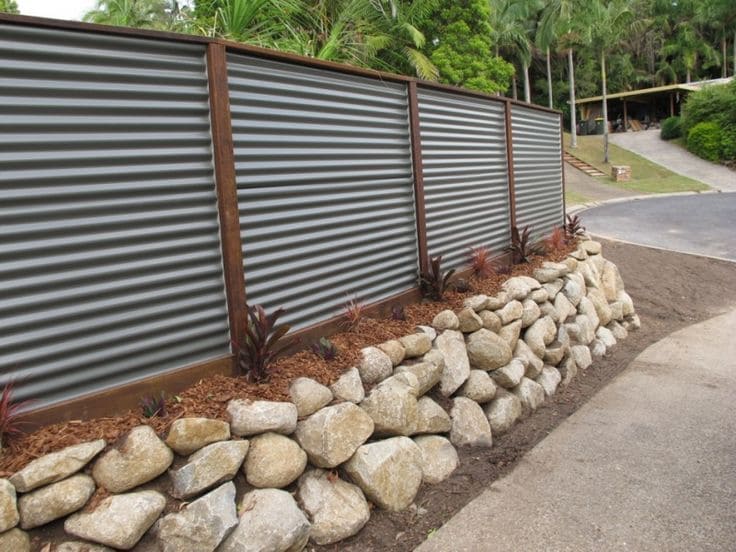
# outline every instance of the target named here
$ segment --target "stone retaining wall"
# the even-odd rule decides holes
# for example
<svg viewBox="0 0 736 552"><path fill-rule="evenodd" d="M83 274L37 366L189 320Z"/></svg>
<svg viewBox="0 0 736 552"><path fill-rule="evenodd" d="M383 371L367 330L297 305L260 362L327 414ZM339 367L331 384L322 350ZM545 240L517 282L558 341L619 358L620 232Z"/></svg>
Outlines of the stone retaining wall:
<svg viewBox="0 0 736 552"><path fill-rule="evenodd" d="M301 550L309 540L317 544L332 544L358 533L370 517L369 501L381 509L398 510L409 508L422 484L436 484L449 477L458 465L457 446L492 447L493 436L511 430L517 419L531 414L560 386L568 383L640 324L616 266L602 257L600 244L587 239L563 263L546 263L530 277L511 277L495 297L480 295L467 299L461 312L443 311L414 334L364 349L361 364L349 370L330 389L305 377L292 382L292 403L232 400L227 407L231 422L200 418L175 420L164 441L148 426L135 427L117 447L102 453L107 444L102 440L73 446L37 459L8 480L0 480L0 550L31 550L27 531L62 518L70 540L58 546L57 551L129 549L187 552L258 550ZM92 508L83 508L99 486L113 494ZM235 475L244 473L242 497L237 505ZM172 498L182 501L178 509L165 507ZM451 404L448 412L438 403Z"/></svg>

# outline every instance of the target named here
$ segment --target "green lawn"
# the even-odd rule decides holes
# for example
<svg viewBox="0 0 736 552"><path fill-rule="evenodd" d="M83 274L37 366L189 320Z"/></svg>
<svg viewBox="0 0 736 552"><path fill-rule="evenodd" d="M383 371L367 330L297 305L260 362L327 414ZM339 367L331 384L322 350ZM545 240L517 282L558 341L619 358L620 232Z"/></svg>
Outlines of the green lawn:
<svg viewBox="0 0 736 552"><path fill-rule="evenodd" d="M578 158L596 167L607 175L611 175L611 165L630 165L632 170L632 182L617 183L609 176L598 178L608 184L625 189L648 193L663 193L693 191L704 191L710 189L707 185L684 176L674 173L631 152L609 143L609 164L603 163L603 136L578 136L578 146L574 150L569 147L570 135L565 133L565 149Z"/></svg>
<svg viewBox="0 0 736 552"><path fill-rule="evenodd" d="M566 190L565 193L565 201L566 205L577 205L587 203L591 199L583 195L574 191Z"/></svg>

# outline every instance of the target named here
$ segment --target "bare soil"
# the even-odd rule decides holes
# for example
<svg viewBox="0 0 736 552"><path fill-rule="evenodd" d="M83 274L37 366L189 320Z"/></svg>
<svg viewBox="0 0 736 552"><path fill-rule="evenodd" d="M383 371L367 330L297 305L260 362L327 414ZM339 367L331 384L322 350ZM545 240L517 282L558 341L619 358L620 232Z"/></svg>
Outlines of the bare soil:
<svg viewBox="0 0 736 552"><path fill-rule="evenodd" d="M355 537L332 546L309 548L313 550L337 550L341 552L386 551L396 552L412 550L493 482L510 471L525 453L548 435L553 429L626 368L629 363L648 346L680 328L708 319L736 307L736 264L700 257L663 251L603 240L603 255L618 265L627 289L633 299L642 323L641 330L633 332L602 359L597 359L567 387L562 389L531 416L517 424L509 433L495 437L492 449L459 449L460 466L448 480L433 486L424 485L417 496L414 507L404 512L392 513L375 509L366 527Z"/></svg>

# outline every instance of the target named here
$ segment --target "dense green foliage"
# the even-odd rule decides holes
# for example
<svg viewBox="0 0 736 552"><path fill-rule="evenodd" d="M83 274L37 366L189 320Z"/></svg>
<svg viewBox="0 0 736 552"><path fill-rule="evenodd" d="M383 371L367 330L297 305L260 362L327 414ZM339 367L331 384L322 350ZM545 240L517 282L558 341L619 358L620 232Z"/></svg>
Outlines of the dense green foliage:
<svg viewBox="0 0 736 552"><path fill-rule="evenodd" d="M727 85L709 86L690 94L682 110L681 125L683 135L687 136L687 146L689 150L699 156L712 161L723 161L732 162L736 161L736 80Z"/></svg>
<svg viewBox="0 0 736 552"><path fill-rule="evenodd" d="M663 140L672 140L682 136L681 118L677 116L666 118L662 123L660 135Z"/></svg>
<svg viewBox="0 0 736 552"><path fill-rule="evenodd" d="M15 0L0 0L0 12L8 13L13 14L18 14L19 12L17 4Z"/></svg>
<svg viewBox="0 0 736 552"><path fill-rule="evenodd" d="M606 75L609 94L644 87L727 76L736 72L733 43L736 39L736 0L493 0L228 0L98 0L98 6L84 19L101 23L163 29L230 38L242 42L375 69L394 71L492 92L514 93L517 83L528 83L531 101L546 105L550 94L554 106L567 111L572 77L578 98L602 93L602 76ZM572 52L574 75L568 73L567 53ZM13 6L13 0L0 0L0 6Z"/></svg>

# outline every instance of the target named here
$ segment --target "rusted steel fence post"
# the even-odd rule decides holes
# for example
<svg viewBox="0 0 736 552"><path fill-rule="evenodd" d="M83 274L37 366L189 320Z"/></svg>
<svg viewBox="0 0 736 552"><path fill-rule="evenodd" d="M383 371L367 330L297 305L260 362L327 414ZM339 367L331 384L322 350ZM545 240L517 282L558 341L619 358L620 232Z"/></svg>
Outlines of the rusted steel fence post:
<svg viewBox="0 0 736 552"><path fill-rule="evenodd" d="M417 231L419 263L420 271L424 272L428 270L428 252L426 222L426 214L423 175L423 167L417 91L417 81L409 81L408 86L408 94L410 125L410 131L414 184L415 208Z"/></svg>
<svg viewBox="0 0 736 552"><path fill-rule="evenodd" d="M512 120L512 113L511 115L512 104L508 99L505 103L505 120L507 165L509 196L509 208L510 228L517 226L516 217L516 207L515 188L514 165L513 143Z"/></svg>
<svg viewBox="0 0 736 552"><path fill-rule="evenodd" d="M207 45L207 63L214 162L222 249L230 333L231 339L238 344L243 344L245 340L246 308L246 298L241 239L240 234L240 222L235 171L233 141L229 101L226 49L224 45L213 43Z"/></svg>

